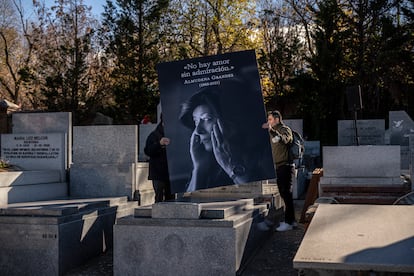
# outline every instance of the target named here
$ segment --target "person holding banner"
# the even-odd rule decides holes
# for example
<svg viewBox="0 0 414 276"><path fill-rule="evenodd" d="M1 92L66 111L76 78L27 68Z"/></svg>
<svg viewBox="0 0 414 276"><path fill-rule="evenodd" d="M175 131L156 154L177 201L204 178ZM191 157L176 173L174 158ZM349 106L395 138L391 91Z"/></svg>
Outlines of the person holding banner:
<svg viewBox="0 0 414 276"><path fill-rule="evenodd" d="M275 230L281 232L291 230L297 225L295 220L294 205L292 191L292 176L294 173L294 166L289 158L289 145L293 139L293 135L291 129L283 123L281 114L278 110L268 112L268 121L261 127L268 129L271 141L272 152L276 173L278 190L285 204L285 219Z"/></svg>
<svg viewBox="0 0 414 276"><path fill-rule="evenodd" d="M146 143L144 150L145 154L150 157L149 162L149 172L148 179L152 181L155 194L155 202L160 202L168 200L175 199L175 195L171 193L170 181L169 176L167 159L166 148L170 143L170 139L164 136L164 125L163 120L161 114L161 120L155 129L150 134L147 138Z"/></svg>

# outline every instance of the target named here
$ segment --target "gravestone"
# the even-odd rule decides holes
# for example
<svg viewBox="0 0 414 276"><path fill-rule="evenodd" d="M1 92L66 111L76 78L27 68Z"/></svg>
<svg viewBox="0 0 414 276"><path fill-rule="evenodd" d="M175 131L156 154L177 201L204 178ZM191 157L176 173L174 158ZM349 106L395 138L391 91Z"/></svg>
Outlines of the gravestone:
<svg viewBox="0 0 414 276"><path fill-rule="evenodd" d="M135 216L120 218L114 226L114 275L236 275L237 271L250 259L253 253L269 234L269 232L259 231L255 224L262 221L267 208L265 204L254 205L253 199L240 199L209 202L162 202L154 204L152 208L140 207L135 210Z"/></svg>
<svg viewBox="0 0 414 276"><path fill-rule="evenodd" d="M2 134L2 139L1 156L8 160L11 164L16 165L24 170L60 170L62 180L65 180L66 158L66 135L62 133L53 133L35 134Z"/></svg>
<svg viewBox="0 0 414 276"><path fill-rule="evenodd" d="M308 172L313 172L313 170L317 168L321 168L321 152L320 141L309 141L305 140L304 147L305 145L305 150L303 160L303 164L306 168Z"/></svg>
<svg viewBox="0 0 414 276"><path fill-rule="evenodd" d="M323 166L324 170L324 175L321 179L341 177L343 178L360 177L360 178L371 177L398 179L400 179L399 154L399 146L340 146L336 147L332 146L325 146L323 149L324 162Z"/></svg>
<svg viewBox="0 0 414 276"><path fill-rule="evenodd" d="M18 203L10 204L4 208L0 208L0 275L49 275L54 276L63 275L71 269L80 266L90 259L100 255L113 246L113 224L118 218L132 215L138 204L133 205L124 197L114 197L112 198L101 198L42 201L27 203Z"/></svg>
<svg viewBox="0 0 414 276"><path fill-rule="evenodd" d="M66 157L67 159L66 166L70 167L72 160L72 114L69 112L46 112L42 113L12 113L12 133L17 134L34 133L34 134L57 133L62 133L66 135L67 139Z"/></svg>
<svg viewBox="0 0 414 276"><path fill-rule="evenodd" d="M152 182L148 180L148 162L138 162L138 146L139 140L136 125L109 125L107 126L90 126L74 127L74 162L70 171L71 179L71 195L78 197L115 196L127 196L131 199L138 200L141 205L146 205L154 203L154 191L152 186Z"/></svg>
<svg viewBox="0 0 414 276"><path fill-rule="evenodd" d="M148 180L148 175L149 163L147 162L138 162L136 165L136 182L135 193L133 197L135 201L136 200L137 200L141 206L148 205L154 203L154 195L155 197L154 191L151 180Z"/></svg>
<svg viewBox="0 0 414 276"><path fill-rule="evenodd" d="M303 136L303 120L301 119L283 119L283 122L293 130L294 130Z"/></svg>
<svg viewBox="0 0 414 276"><path fill-rule="evenodd" d="M307 174L306 169L303 165L304 164L299 164L297 160L295 160L295 163L296 167L294 175L292 177L292 194L294 199L298 199L305 189L306 174ZM283 122L293 130L297 131L303 138L303 120L301 119L283 119Z"/></svg>
<svg viewBox="0 0 414 276"><path fill-rule="evenodd" d="M414 122L405 111L389 111L389 130L388 128L389 143L391 145L401 145L401 169L405 170L409 170L409 145L408 134L414 134Z"/></svg>
<svg viewBox="0 0 414 276"><path fill-rule="evenodd" d="M359 145L384 145L385 125L385 120L357 120L356 122L358 135L359 139ZM338 120L338 146L348 146L357 145L356 139L355 126L355 121L351 120Z"/></svg>
<svg viewBox="0 0 414 276"><path fill-rule="evenodd" d="M322 168L320 145L320 141L311 141L305 140L304 143L305 151L301 163L301 167L299 167L297 174L297 182L302 184L297 186L297 189L293 189L293 198L295 199L302 198L305 194L308 188L308 186L312 177L312 172L317 168Z"/></svg>
<svg viewBox="0 0 414 276"><path fill-rule="evenodd" d="M98 126L75 126L73 129L73 163L71 167L70 174L71 183L70 188L70 195L76 197L97 197L120 196L128 196L129 200L133 198L136 192L137 180L138 138L137 125L100 125Z"/></svg>
<svg viewBox="0 0 414 276"><path fill-rule="evenodd" d="M92 125L112 125L113 123L113 119L110 117L103 114L99 112L96 112L95 116L92 122Z"/></svg>
<svg viewBox="0 0 414 276"><path fill-rule="evenodd" d="M349 203L391 203L400 196L406 193L407 188L404 182L401 178L400 157L400 150L399 146L391 145L371 145L367 146L353 146L323 147L323 177L320 178L319 189L319 196L334 197L339 201Z"/></svg>
<svg viewBox="0 0 414 276"><path fill-rule="evenodd" d="M66 135L63 133L45 133L43 134L2 134L1 156L5 159L9 161L11 165L16 166L19 170L3 172L0 173L0 205L4 205L17 202L43 200L61 198L67 196L66 170Z"/></svg>

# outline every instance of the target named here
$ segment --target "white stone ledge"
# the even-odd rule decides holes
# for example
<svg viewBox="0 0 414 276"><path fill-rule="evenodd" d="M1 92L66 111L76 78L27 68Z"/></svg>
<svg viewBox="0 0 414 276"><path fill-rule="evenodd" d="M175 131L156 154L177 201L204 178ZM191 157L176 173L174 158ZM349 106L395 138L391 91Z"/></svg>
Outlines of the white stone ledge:
<svg viewBox="0 0 414 276"><path fill-rule="evenodd" d="M63 180L61 174L59 170L39 170L37 171L20 171L0 172L0 187L6 187L24 185L28 185L40 183L47 183L62 182Z"/></svg>
<svg viewBox="0 0 414 276"><path fill-rule="evenodd" d="M320 184L325 185L347 185L351 186L355 185L360 186L360 185L365 186L392 185L403 185L404 183L403 179L399 177L343 177L326 177L324 176L320 178Z"/></svg>

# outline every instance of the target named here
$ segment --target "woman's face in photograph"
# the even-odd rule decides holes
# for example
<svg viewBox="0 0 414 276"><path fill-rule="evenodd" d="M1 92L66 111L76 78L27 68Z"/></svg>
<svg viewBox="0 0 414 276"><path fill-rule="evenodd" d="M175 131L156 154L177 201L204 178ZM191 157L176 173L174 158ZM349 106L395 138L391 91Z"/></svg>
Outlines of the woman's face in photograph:
<svg viewBox="0 0 414 276"><path fill-rule="evenodd" d="M192 114L195 125L194 132L200 137L200 141L204 146L206 151L212 151L211 132L213 131L213 127L216 122L216 116L211 109L211 108L206 105L199 105L194 109Z"/></svg>

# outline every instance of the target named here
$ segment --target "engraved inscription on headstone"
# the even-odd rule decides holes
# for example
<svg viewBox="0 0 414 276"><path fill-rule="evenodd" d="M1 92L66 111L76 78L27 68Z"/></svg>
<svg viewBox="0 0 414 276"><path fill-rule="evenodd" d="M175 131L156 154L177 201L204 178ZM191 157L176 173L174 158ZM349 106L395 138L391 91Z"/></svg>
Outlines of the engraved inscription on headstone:
<svg viewBox="0 0 414 276"><path fill-rule="evenodd" d="M10 164L16 165L25 170L65 170L65 134L61 133L48 133L46 134L2 134L1 157L8 160Z"/></svg>
<svg viewBox="0 0 414 276"><path fill-rule="evenodd" d="M384 145L385 129L385 121L378 119L376 120L356 120L357 124L359 140L359 145ZM355 121L351 120L338 120L338 146L346 146L357 145L356 140Z"/></svg>
<svg viewBox="0 0 414 276"><path fill-rule="evenodd" d="M25 158L34 159L49 159L58 158L59 154L60 148L55 145L50 144L48 135L30 135L26 136L22 135L18 135L13 138L15 144L10 147L3 147L3 156L7 159L27 159Z"/></svg>

